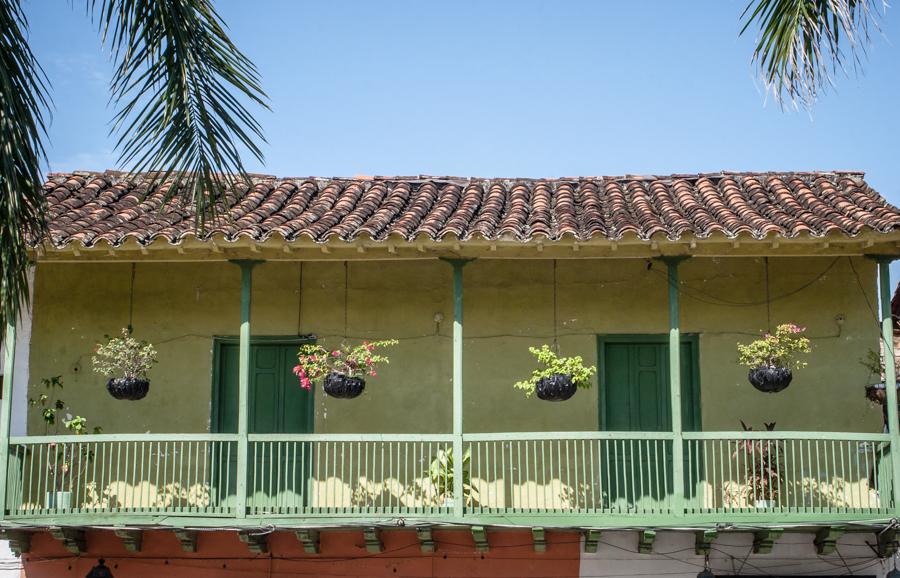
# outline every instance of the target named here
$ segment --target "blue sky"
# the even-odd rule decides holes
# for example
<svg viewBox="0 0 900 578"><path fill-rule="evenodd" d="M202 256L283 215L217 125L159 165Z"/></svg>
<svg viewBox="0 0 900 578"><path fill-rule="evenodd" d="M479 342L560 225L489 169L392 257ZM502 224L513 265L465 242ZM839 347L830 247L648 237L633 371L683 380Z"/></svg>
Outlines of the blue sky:
<svg viewBox="0 0 900 578"><path fill-rule="evenodd" d="M900 123L898 59L894 58L900 29L897 12L889 10L871 46L863 75L843 79L811 112L783 112L766 98L750 64L753 37L738 38L743 1L641 2L553 2L257 1L220 0L217 4L237 44L258 64L273 111L259 113L268 139L265 165L249 160L249 170L283 176L413 175L540 176L667 174L675 172L856 169L867 171L870 184L896 203L900 203L900 167L896 161ZM51 170L100 170L117 166L113 145L107 134L112 111L107 105L111 65L81 4L32 0L25 3L31 22L33 47L52 81L55 101L49 156Z"/></svg>

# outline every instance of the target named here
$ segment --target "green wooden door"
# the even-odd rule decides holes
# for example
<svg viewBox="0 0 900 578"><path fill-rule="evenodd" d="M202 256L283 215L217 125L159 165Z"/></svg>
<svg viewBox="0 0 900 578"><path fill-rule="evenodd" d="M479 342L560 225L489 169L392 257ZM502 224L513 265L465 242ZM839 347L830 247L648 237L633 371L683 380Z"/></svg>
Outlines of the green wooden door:
<svg viewBox="0 0 900 578"><path fill-rule="evenodd" d="M600 419L602 428L608 431L671 432L671 412L669 382L669 358L668 343L665 336L635 336L626 338L600 339L601 400ZM608 448L617 473L611 477L606 493L611 508L618 510L655 510L662 507L672 488L672 450L670 442L651 440L620 440ZM700 408L695 339L684 339L681 348L682 420L684 431L697 431L700 427ZM694 481L684 484L689 494L693 493Z"/></svg>
<svg viewBox="0 0 900 578"><path fill-rule="evenodd" d="M312 391L302 389L292 371L296 363L299 342L278 342L252 343L250 355L249 433L312 433L314 424ZM308 464L291 464L285 463L296 457L293 452L287 456L287 445L276 442L251 443L248 454L248 499L251 510L256 513L272 511L276 504L296 508L303 507ZM237 421L239 364L239 344L229 341L216 344L215 353L213 431L223 433L237 433ZM219 488L219 493L226 501L233 496L237 454L235 449L230 457L230 492ZM307 450L303 455L310 456Z"/></svg>

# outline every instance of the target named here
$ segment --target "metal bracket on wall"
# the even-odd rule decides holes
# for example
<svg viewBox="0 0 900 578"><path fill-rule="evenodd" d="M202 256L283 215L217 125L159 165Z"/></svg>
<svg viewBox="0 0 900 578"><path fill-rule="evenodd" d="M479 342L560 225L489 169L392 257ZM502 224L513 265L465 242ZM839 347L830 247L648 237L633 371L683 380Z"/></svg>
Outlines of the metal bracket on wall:
<svg viewBox="0 0 900 578"><path fill-rule="evenodd" d="M823 527L817 532L814 541L818 555L826 555L831 554L835 551L837 541L845 532L845 528L840 526L834 526L830 527Z"/></svg>
<svg viewBox="0 0 900 578"><path fill-rule="evenodd" d="M51 535L62 543L66 550L71 553L78 554L86 552L86 540L85 533L82 529L68 528L51 528L49 531Z"/></svg>
<svg viewBox="0 0 900 578"><path fill-rule="evenodd" d="M363 530L366 550L371 553L378 553L383 552L383 546L380 535L380 531L374 527L368 527Z"/></svg>
<svg viewBox="0 0 900 578"><path fill-rule="evenodd" d="M129 552L140 552L142 547L142 541L143 533L141 530L123 529L114 529L114 534L121 539L125 550Z"/></svg>
<svg viewBox="0 0 900 578"><path fill-rule="evenodd" d="M601 535L601 530L589 529L584 532L584 553L596 553L598 550L599 542Z"/></svg>
<svg viewBox="0 0 900 578"><path fill-rule="evenodd" d="M708 530L697 531L695 541L695 555L708 555L711 550L712 543L718 536L717 530L707 529Z"/></svg>
<svg viewBox="0 0 900 578"><path fill-rule="evenodd" d="M29 553L31 545L31 533L29 532L18 530L3 530L0 534L0 539L8 540L10 549L16 556L20 556L23 553Z"/></svg>
<svg viewBox="0 0 900 578"><path fill-rule="evenodd" d="M256 554L264 554L268 552L268 532L264 533L252 532L247 531L243 532L239 532L238 536L241 542L247 544L249 551Z"/></svg>
<svg viewBox="0 0 900 578"><path fill-rule="evenodd" d="M420 544L420 548L423 553L435 552L435 543L433 538L431 526L416 526L416 534Z"/></svg>
<svg viewBox="0 0 900 578"><path fill-rule="evenodd" d="M320 553L320 539L319 532L314 529L299 529L295 531L296 538L303 544L304 553L316 554Z"/></svg>
<svg viewBox="0 0 900 578"><path fill-rule="evenodd" d="M535 552L546 552L547 548L546 538L545 531L543 527L532 527L533 546Z"/></svg>
<svg viewBox="0 0 900 578"><path fill-rule="evenodd" d="M186 552L197 552L198 546L197 547L198 532L193 530L181 529L174 530L174 534L180 543L182 550Z"/></svg>
<svg viewBox="0 0 900 578"><path fill-rule="evenodd" d="M642 554L648 554L652 553L654 543L656 536L656 530L641 530L638 535L638 552Z"/></svg>
<svg viewBox="0 0 900 578"><path fill-rule="evenodd" d="M784 531L783 528L770 528L770 529L754 532L753 549L753 553L760 554L767 554L771 552L775 542L781 537Z"/></svg>
<svg viewBox="0 0 900 578"><path fill-rule="evenodd" d="M472 526L471 530L475 544L475 551L484 553L489 551L489 546L486 529L482 526Z"/></svg>

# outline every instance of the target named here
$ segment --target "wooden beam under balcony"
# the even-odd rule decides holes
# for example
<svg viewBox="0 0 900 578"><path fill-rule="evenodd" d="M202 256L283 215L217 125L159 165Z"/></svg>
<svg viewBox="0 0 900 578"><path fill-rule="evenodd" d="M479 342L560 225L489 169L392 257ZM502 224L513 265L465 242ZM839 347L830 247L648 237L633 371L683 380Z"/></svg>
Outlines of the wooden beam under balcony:
<svg viewBox="0 0 900 578"><path fill-rule="evenodd" d="M431 526L425 525L416 527L416 534L420 544L420 548L423 553L430 553L435 551L435 544Z"/></svg>
<svg viewBox="0 0 900 578"><path fill-rule="evenodd" d="M601 531L596 529L589 529L584 532L584 553L595 553L598 551L601 534Z"/></svg>
<svg viewBox="0 0 900 578"><path fill-rule="evenodd" d="M311 554L320 554L320 538L318 530L312 529L299 529L295 531L296 538L302 543L305 552Z"/></svg>
<svg viewBox="0 0 900 578"><path fill-rule="evenodd" d="M142 548L142 543L143 533L141 530L131 529L115 529L114 534L120 538L126 551L131 552L140 552Z"/></svg>
<svg viewBox="0 0 900 578"><path fill-rule="evenodd" d="M76 528L51 528L50 533L53 537L62 543L65 549L71 553L76 554L86 553L87 549L85 533L84 530Z"/></svg>
<svg viewBox="0 0 900 578"><path fill-rule="evenodd" d="M768 529L754 532L753 548L752 546L753 553L760 554L766 554L771 553L773 547L776 541L782 536L784 531L783 528L770 528Z"/></svg>

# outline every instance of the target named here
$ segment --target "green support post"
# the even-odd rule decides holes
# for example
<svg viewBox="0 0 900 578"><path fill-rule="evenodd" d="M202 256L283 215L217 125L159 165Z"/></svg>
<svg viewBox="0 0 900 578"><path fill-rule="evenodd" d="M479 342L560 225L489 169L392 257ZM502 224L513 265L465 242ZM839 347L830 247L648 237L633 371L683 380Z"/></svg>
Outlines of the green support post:
<svg viewBox="0 0 900 578"><path fill-rule="evenodd" d="M683 454L684 450L681 391L681 348L680 325L680 302L678 266L686 257L667 257L663 259L667 266L668 289L669 343L669 374L670 396L671 428L674 435L672 451L673 465L673 481L672 510L675 516L684 516L685 489L684 482L684 463Z"/></svg>
<svg viewBox="0 0 900 578"><path fill-rule="evenodd" d="M10 448L9 444L11 423L12 392L15 360L16 334L15 320L7 323L5 341L5 348L4 371L2 391L2 400L0 400L0 520L5 518L7 507L7 494L9 458Z"/></svg>
<svg viewBox="0 0 900 578"><path fill-rule="evenodd" d="M452 345L453 351L452 368L453 402L453 477L454 517L461 518L464 514L464 508L465 500L463 482L463 457L464 453L463 442L463 268L469 260L461 259L445 259L453 266L453 302L454 312Z"/></svg>
<svg viewBox="0 0 900 578"><path fill-rule="evenodd" d="M898 419L898 414L896 384L896 370L893 347L893 326L891 308L892 293L890 283L890 273L889 268L892 258L881 256L878 260L882 335L884 354L885 385L888 420L888 429L891 440L891 446L890 451L893 475L892 494L894 509L900 511L900 431Z"/></svg>
<svg viewBox="0 0 900 578"><path fill-rule="evenodd" d="M250 373L251 315L252 280L252 269L261 261L249 260L238 260L232 262L241 268L241 322L239 336L238 438L236 478L236 510L238 518L245 518L247 509L248 454Z"/></svg>

